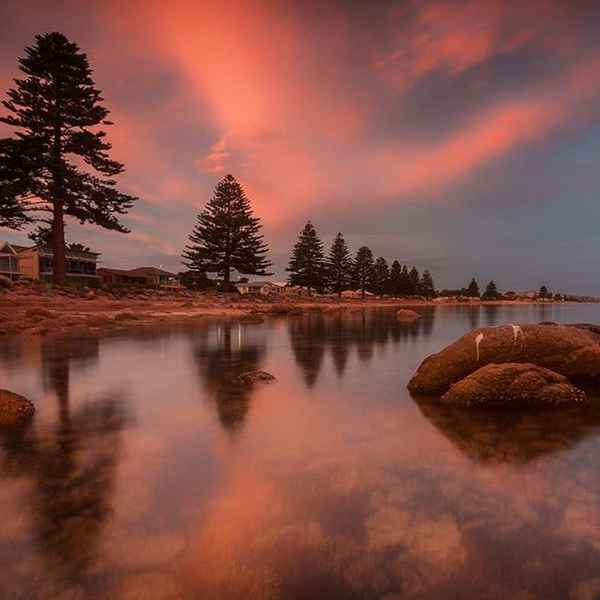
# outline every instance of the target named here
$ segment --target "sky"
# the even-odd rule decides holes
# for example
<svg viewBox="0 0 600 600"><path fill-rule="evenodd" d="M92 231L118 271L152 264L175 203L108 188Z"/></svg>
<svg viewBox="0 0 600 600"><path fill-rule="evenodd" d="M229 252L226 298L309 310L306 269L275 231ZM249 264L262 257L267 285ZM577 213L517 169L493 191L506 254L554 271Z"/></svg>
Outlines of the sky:
<svg viewBox="0 0 600 600"><path fill-rule="evenodd" d="M119 179L119 188L140 198L124 221L132 231L127 235L68 222L67 239L86 243L101 253L103 266L124 268L153 265L179 271L181 252L195 220L221 177L230 172L242 183L263 226L277 280L283 280L290 250L304 223L310 218L327 246L340 230L353 250L368 244L376 255L430 270L438 287L462 287L475 275L483 286L492 277L501 289L535 289L544 283L555 291L600 294L600 2L571 0L424 0L363 2L238 0L93 2L5 0L0 6L0 94L3 98L18 73L17 59L38 33L61 31L85 50L115 125L107 129L113 157L125 163L126 171ZM0 238L24 243L25 233L0 230ZM12 135L4 126L0 135Z"/></svg>

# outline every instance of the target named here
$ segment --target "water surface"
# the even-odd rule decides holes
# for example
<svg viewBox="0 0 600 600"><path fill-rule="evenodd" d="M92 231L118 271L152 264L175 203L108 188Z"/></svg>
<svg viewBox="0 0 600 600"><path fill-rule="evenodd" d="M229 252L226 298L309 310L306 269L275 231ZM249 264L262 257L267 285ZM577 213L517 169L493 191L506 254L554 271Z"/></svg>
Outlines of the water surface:
<svg viewBox="0 0 600 600"><path fill-rule="evenodd" d="M17 434L0 433L1 598L197 598L208 599L383 598L594 598L600 591L600 400L592 396L588 407L540 416L493 416L450 411L413 401L405 385L422 359L474 327L519 322L600 322L600 305L528 306L516 307L439 307L414 324L397 323L392 310L376 309L328 315L317 312L255 324L216 320L191 326L162 326L106 336L54 341L48 338L3 339L0 349L1 386L31 398L39 409L33 426ZM231 382L235 375L251 369L265 369L279 378L276 384L243 388Z"/></svg>

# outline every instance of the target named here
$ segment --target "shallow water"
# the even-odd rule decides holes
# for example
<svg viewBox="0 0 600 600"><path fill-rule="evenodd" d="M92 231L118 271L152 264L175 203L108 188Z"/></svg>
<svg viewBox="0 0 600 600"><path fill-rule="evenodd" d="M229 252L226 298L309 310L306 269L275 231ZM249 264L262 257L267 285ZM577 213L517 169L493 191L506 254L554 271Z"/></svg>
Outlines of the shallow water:
<svg viewBox="0 0 600 600"><path fill-rule="evenodd" d="M0 434L0 598L282 598L499 598L594 598L600 591L600 399L593 397L587 408L540 416L495 416L459 413L415 403L405 385L422 359L473 327L519 322L600 322L599 305L519 306L515 307L439 307L414 324L398 323L391 310L377 309L340 314L309 313L288 318L271 318L261 325L218 320L192 326L170 326L60 342L42 338L3 340L0 346L1 386L31 398L39 409L34 424L21 434ZM266 369L278 378L277 383L244 389L231 383L232 376L251 369Z"/></svg>

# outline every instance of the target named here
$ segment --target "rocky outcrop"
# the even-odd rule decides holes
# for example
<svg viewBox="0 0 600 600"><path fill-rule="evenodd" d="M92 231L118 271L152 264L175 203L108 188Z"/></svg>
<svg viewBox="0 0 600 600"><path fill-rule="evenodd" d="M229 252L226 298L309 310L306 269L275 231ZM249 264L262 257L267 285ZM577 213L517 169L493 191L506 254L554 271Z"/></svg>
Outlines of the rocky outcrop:
<svg viewBox="0 0 600 600"><path fill-rule="evenodd" d="M7 427L14 426L25 423L32 418L35 412L35 407L31 402L22 396L6 390L0 389L0 426Z"/></svg>
<svg viewBox="0 0 600 600"><path fill-rule="evenodd" d="M235 378L235 382L240 384L249 385L257 383L270 383L276 381L275 377L269 373L260 370L246 372L241 374Z"/></svg>
<svg viewBox="0 0 600 600"><path fill-rule="evenodd" d="M396 314L396 318L400 321L411 322L421 318L421 315L417 312L413 310L407 309L399 309Z"/></svg>
<svg viewBox="0 0 600 600"><path fill-rule="evenodd" d="M575 387L563 376L553 371L528 363L506 363L502 364L488 364L453 385L441 398L442 402L453 405L472 406L488 406L514 408L555 406L573 404L584 401L586 397L585 392Z"/></svg>
<svg viewBox="0 0 600 600"><path fill-rule="evenodd" d="M410 391L415 394L430 395L442 395L454 384L485 365L492 363L498 364L511 362L529 363L552 370L566 377L572 381L600 379L600 336L592 331L578 327L554 325L509 325L477 329L465 335L438 353L428 357L422 363L408 385Z"/></svg>

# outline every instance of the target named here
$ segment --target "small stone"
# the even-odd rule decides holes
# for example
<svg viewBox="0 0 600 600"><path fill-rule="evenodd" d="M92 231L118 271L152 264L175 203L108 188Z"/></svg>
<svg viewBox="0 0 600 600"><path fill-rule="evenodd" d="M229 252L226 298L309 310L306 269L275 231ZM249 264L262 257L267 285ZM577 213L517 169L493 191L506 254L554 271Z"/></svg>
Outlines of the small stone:
<svg viewBox="0 0 600 600"><path fill-rule="evenodd" d="M396 314L397 319L401 321L414 321L422 317L418 312L408 309L399 309Z"/></svg>
<svg viewBox="0 0 600 600"><path fill-rule="evenodd" d="M234 379L238 382L243 384L266 383L270 383L276 381L276 378L271 374L267 372L259 370L242 373Z"/></svg>

